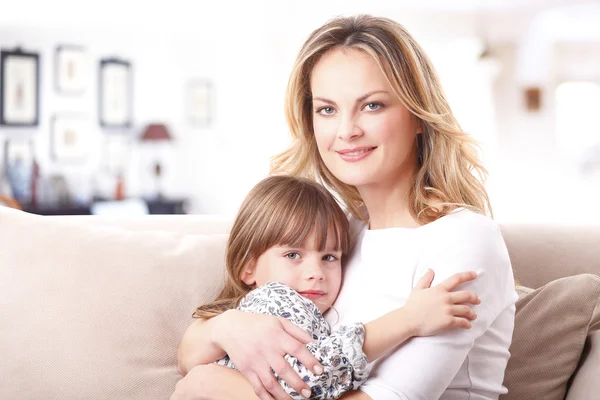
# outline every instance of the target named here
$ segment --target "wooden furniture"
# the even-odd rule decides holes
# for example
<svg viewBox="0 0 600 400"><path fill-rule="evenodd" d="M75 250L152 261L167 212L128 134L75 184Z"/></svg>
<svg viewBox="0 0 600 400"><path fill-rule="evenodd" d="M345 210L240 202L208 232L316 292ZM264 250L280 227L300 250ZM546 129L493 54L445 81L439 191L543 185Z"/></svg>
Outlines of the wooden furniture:
<svg viewBox="0 0 600 400"><path fill-rule="evenodd" d="M40 205L24 204L22 209L27 212L40 215L50 215L54 216L63 215L91 215L91 204L77 205L68 205L46 206ZM169 199L161 198L159 199L142 199L147 203L149 214L185 214L187 199Z"/></svg>

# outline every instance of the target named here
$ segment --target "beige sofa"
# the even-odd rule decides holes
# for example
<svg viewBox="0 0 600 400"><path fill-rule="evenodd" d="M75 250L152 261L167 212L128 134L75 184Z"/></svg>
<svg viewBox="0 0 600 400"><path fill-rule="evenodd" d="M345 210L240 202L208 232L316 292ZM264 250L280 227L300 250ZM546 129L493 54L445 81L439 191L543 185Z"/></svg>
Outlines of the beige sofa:
<svg viewBox="0 0 600 400"><path fill-rule="evenodd" d="M223 256L230 220L229 216L150 216L115 219L103 217L41 217L0 206L0 383L0 399L168 399L179 377L176 366L176 348L196 306L216 295L223 280ZM517 277L521 284L538 290L522 289L511 361L506 378L510 393L503 399L600 399L600 344L598 340L600 279L591 274L554 281L559 278L582 273L600 273L600 227L502 226Z"/></svg>

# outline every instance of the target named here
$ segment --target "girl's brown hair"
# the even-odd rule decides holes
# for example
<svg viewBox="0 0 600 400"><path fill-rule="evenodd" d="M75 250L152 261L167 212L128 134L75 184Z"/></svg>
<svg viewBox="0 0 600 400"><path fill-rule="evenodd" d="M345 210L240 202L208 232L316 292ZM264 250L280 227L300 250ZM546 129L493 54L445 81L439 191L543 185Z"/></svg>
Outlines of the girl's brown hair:
<svg viewBox="0 0 600 400"><path fill-rule="evenodd" d="M366 209L356 187L345 184L335 177L325 166L318 152L313 129L310 77L314 66L324 54L334 49L357 49L371 56L377 63L397 96L423 127L422 133L417 136L417 148L419 169L414 177L408 199L411 213L416 220L422 223L430 222L446 214L456 207L465 207L484 214L491 214L491 205L482 181L487 174L478 157L476 143L470 136L464 133L453 115L442 89L439 79L428 56L403 26L389 19L363 15L335 18L313 32L306 41L298 56L288 83L285 108L287 121L294 141L291 148L272 159L272 171L310 178L319 181L337 192L350 212L356 217L364 221L368 220Z"/></svg>
<svg viewBox="0 0 600 400"><path fill-rule="evenodd" d="M346 254L350 246L349 231L349 223L346 215L328 190L312 180L287 176L271 176L258 183L249 193L242 204L232 227L226 250L226 265L227 277L225 286L214 301L197 308L192 317L209 319L237 306L242 297L253 289L242 281L242 273L247 266L257 261L258 257L271 247L278 245L297 247L304 245L307 238L311 233L315 234L315 247L322 252L327 245L328 235L333 235L335 248Z"/></svg>

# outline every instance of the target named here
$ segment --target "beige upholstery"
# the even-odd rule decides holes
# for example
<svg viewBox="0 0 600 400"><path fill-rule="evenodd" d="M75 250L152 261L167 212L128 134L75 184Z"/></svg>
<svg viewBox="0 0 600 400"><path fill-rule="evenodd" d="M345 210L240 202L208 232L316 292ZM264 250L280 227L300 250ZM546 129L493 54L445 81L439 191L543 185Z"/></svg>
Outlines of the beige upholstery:
<svg viewBox="0 0 600 400"><path fill-rule="evenodd" d="M0 206L0 352L2 359L0 366L0 399L167 399L179 377L176 370L176 348L196 306L215 296L223 280L224 249L231 218L226 216L148 216L118 220L100 217L39 217ZM600 228L570 228L575 240L560 228L505 226L503 230L518 279L526 286L538 287L558 277L585 272L600 273ZM591 336L584 353L585 362L580 365L568 395L568 400L583 400L598 392L598 336ZM534 392L522 400L538 398ZM599 321L590 323L597 329Z"/></svg>
<svg viewBox="0 0 600 400"><path fill-rule="evenodd" d="M500 400L518 400L527 398L534 392L538 398L546 400L563 400L567 392L569 380L575 371L584 350L588 334L600 317L600 277L592 274L581 274L555 280L529 293L521 294L517 306L515 321L514 339L510 349L511 355L506 372L504 385L508 388L508 393Z"/></svg>

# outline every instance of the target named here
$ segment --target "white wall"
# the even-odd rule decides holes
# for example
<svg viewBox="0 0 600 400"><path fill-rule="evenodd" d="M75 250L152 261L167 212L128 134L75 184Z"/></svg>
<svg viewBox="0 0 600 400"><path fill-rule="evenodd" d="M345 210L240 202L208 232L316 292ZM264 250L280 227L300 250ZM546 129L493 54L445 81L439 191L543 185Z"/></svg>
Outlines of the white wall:
<svg viewBox="0 0 600 400"><path fill-rule="evenodd" d="M436 6L446 10L433 9L428 1L416 6L404 1L401 5L384 1L285 2L264 0L250 2L232 1L207 3L176 0L168 4L148 3L142 8L132 3L112 1L86 4L62 0L51 5L38 2L37 13L26 13L27 2L9 9L12 13L0 15L0 45L13 47L18 40L27 49L41 51L44 62L41 125L37 131L38 151L46 169L81 174L86 168L62 168L48 161L48 124L51 113L62 108L79 107L91 110L92 119L96 121L96 80L92 79L89 93L80 101L55 95L51 85L51 59L56 44L79 44L88 47L94 62L103 55L116 55L133 61L135 136L150 121L167 121L176 138L165 171L167 194L192 197L195 206L193 211L203 213L233 213L251 185L267 174L270 157L287 146L288 138L283 113L283 100L286 81L295 56L305 38L313 30L334 15L367 12L392 17L405 25L425 47L439 71L453 109L464 128L483 143L484 158L491 173L490 190L499 220L539 221L552 219L552 210L562 203L565 191L548 192L560 171L555 169L554 115L551 98L544 98L545 109L535 115L524 111L518 71L523 61L517 54L517 45L527 37L530 24L545 1L519 9L517 4L498 9L469 2L459 2L453 11L439 1ZM194 77L209 77L215 86L215 122L209 129L195 128L186 122L184 111L185 83ZM139 151L132 155L127 187L129 195L143 194L148 185L148 156ZM490 41L496 59L481 64L477 57L483 48L482 38ZM575 76L582 72L570 63L560 70ZM21 135L21 131L0 129L0 136ZM582 65L586 64L587 49L574 59ZM578 52L567 44L559 49L559 54ZM96 128L91 134L100 139L105 133ZM543 208L541 193L551 195ZM91 159L88 166L90 170L100 161ZM551 80L542 84L552 87L557 83ZM600 69L587 67L588 75Z"/></svg>

